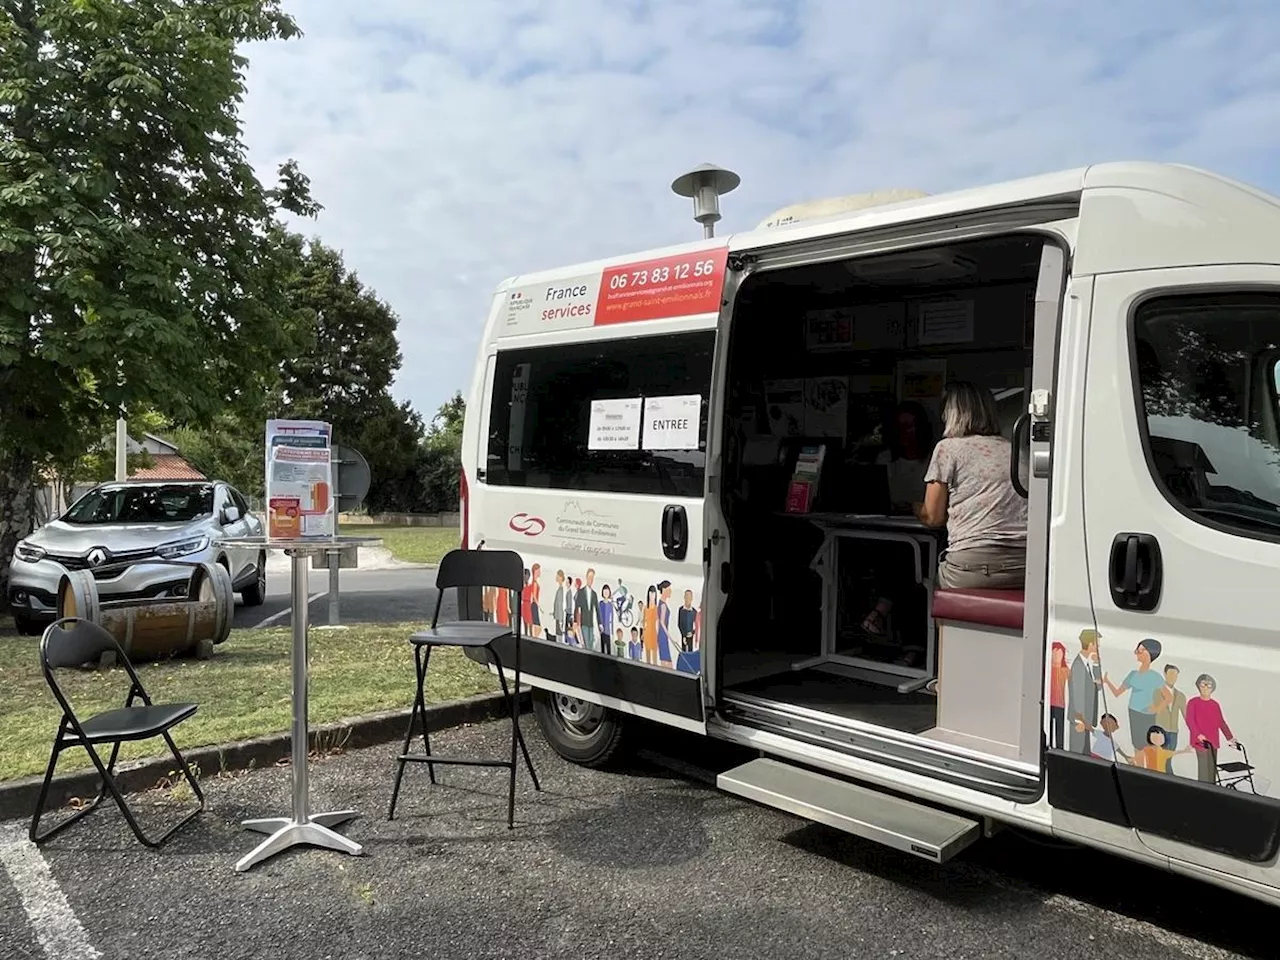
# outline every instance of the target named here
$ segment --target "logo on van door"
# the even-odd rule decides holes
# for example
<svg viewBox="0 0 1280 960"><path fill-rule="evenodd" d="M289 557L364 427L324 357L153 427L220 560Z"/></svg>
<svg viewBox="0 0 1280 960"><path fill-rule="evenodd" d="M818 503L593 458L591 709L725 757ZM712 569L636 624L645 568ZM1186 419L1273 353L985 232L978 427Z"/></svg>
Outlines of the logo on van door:
<svg viewBox="0 0 1280 960"><path fill-rule="evenodd" d="M546 522L542 518L531 516L524 512L514 515L509 521L509 528L513 531L529 537L536 537L546 530Z"/></svg>

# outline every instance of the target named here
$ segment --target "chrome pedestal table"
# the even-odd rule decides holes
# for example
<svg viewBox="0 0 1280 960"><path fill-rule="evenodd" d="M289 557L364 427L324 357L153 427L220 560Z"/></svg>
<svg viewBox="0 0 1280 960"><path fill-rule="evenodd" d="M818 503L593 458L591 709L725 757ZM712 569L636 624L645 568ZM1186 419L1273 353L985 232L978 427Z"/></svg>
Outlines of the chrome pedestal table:
<svg viewBox="0 0 1280 960"><path fill-rule="evenodd" d="M354 810L310 813L308 769L309 741L307 701L308 693L308 652L309 600L308 577L309 561L312 556L339 553L345 548L380 545L380 538L339 536L300 539L238 538L217 541L226 546L282 550L291 558L291 608L292 630L291 660L292 690L292 804L289 816L245 820L241 825L251 831L269 835L234 865L237 872L244 872L266 859L297 845L311 845L357 856L363 853L362 846L331 829L358 816Z"/></svg>

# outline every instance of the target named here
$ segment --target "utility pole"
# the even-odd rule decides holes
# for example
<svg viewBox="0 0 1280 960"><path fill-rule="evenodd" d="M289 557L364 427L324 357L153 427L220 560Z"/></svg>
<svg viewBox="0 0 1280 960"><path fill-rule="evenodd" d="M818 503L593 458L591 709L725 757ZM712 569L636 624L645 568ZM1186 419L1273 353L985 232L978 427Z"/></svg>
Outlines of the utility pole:
<svg viewBox="0 0 1280 960"><path fill-rule="evenodd" d="M125 482L128 478L127 451L127 423L122 415L116 423L115 464L116 482Z"/></svg>

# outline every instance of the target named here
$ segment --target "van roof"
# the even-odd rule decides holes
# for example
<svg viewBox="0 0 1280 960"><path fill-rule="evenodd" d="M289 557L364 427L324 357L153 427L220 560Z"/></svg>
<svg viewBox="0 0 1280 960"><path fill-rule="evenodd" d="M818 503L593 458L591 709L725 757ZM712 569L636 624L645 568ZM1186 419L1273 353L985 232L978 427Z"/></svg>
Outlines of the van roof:
<svg viewBox="0 0 1280 960"><path fill-rule="evenodd" d="M821 238L828 235L878 229L980 211L1079 198L1084 191L1136 190L1159 195L1202 210L1213 210L1223 199L1268 204L1280 214L1280 198L1218 174L1186 165L1149 162L1114 162L1083 167L967 189L887 203L827 217L724 235L716 238L638 251L632 250L607 258L511 277L499 286L499 290L571 275L596 273L612 266L696 251L727 247L738 251Z"/></svg>

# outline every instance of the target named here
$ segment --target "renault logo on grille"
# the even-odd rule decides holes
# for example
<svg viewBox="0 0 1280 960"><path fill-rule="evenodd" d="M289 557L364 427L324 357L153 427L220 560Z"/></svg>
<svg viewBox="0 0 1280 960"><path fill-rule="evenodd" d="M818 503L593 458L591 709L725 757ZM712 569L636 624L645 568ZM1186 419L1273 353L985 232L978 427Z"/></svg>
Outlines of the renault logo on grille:
<svg viewBox="0 0 1280 960"><path fill-rule="evenodd" d="M90 566L97 567L104 563L107 559L108 555L106 550L99 547L90 551L87 556L87 561Z"/></svg>

